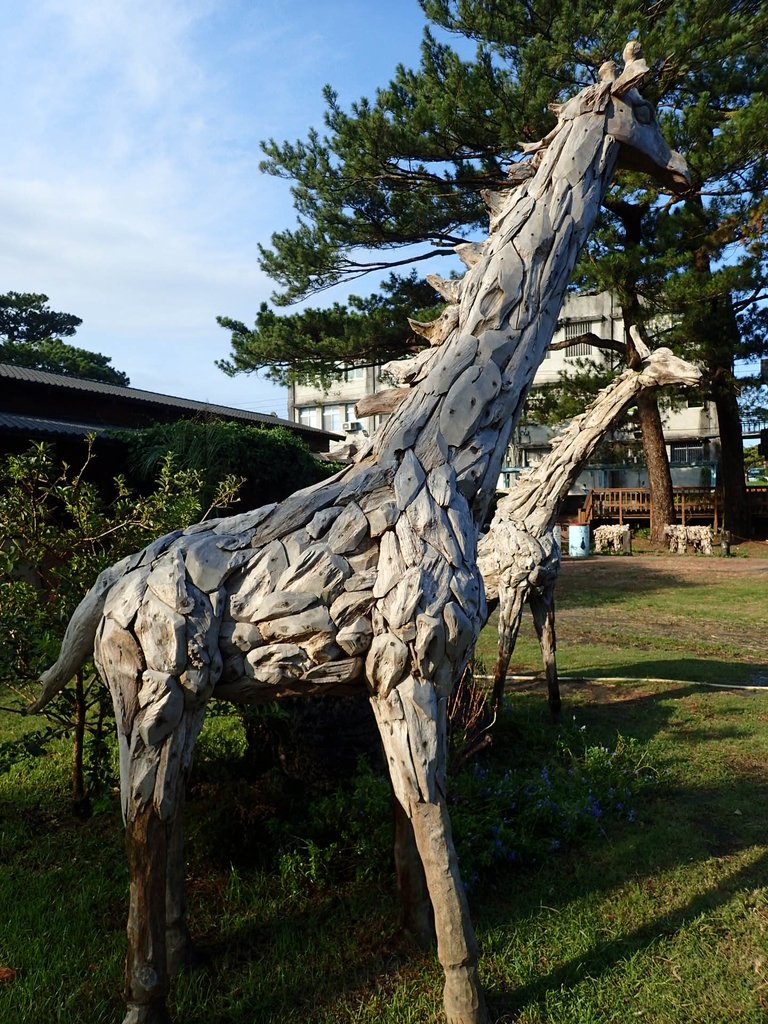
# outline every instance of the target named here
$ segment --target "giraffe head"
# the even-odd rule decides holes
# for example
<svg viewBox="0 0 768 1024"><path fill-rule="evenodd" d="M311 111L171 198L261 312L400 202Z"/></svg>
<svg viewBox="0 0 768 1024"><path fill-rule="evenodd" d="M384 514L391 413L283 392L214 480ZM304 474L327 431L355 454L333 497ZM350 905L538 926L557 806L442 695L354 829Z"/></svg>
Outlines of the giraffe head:
<svg viewBox="0 0 768 1024"><path fill-rule="evenodd" d="M662 347L643 356L639 372L638 383L645 387L661 387L670 385L687 386L696 386L702 382L702 372L694 365L673 354L670 349Z"/></svg>
<svg viewBox="0 0 768 1024"><path fill-rule="evenodd" d="M608 61L599 68L599 82L584 89L565 103L550 105L558 118L558 124L544 139L533 143L520 143L522 153L535 155L529 170L525 171L526 165L515 164L511 177L524 177L532 172L542 160L545 151L566 123L584 115L599 115L605 119L605 134L620 144L619 166L641 171L655 177L661 184L678 192L686 191L692 183L684 157L669 147L658 127L652 105L640 95L635 87L649 71L639 42L631 40L623 51L624 66L620 74L614 61Z"/></svg>
<svg viewBox="0 0 768 1024"><path fill-rule="evenodd" d="M680 192L690 187L691 181L686 162L680 154L670 148L659 129L652 105L644 99L635 87L648 72L648 66L643 57L639 42L631 41L625 48L623 55L625 63L620 75L612 61L608 62L599 69L600 84L596 87L596 94L601 96L607 118L606 131L621 144L620 166L648 173L666 186Z"/></svg>

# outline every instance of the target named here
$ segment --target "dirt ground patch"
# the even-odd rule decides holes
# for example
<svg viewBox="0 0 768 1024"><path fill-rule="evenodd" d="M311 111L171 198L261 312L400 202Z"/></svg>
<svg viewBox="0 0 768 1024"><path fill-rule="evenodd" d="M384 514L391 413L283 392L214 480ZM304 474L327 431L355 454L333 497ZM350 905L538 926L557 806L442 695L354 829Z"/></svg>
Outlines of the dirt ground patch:
<svg viewBox="0 0 768 1024"><path fill-rule="evenodd" d="M758 577L768 581L768 541L753 541L738 548L744 554L731 557L691 555L670 555L662 552L647 550L639 550L630 557L602 555L583 559L563 558L561 577L571 579L579 578L583 580L649 574L662 574L681 581L708 582L718 578ZM743 549L756 549L755 556Z"/></svg>
<svg viewBox="0 0 768 1024"><path fill-rule="evenodd" d="M632 677L697 680L726 684L731 680L743 685L768 686L768 624L767 620L768 557L677 556L658 551L647 551L630 556L594 556L584 559L564 558L556 595L558 656L562 674Z"/></svg>

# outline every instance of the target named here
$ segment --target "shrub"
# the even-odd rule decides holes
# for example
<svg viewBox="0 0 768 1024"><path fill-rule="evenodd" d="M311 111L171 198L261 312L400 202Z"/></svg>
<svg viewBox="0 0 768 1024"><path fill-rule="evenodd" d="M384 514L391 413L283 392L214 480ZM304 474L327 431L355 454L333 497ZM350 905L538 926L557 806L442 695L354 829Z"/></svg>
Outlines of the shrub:
<svg viewBox="0 0 768 1024"><path fill-rule="evenodd" d="M171 529L191 525L201 514L202 480L195 471L178 468L172 455L166 455L160 464L152 491L142 496L131 490L122 476L115 477L112 497L107 500L85 474L93 458L93 438L85 446L83 464L77 469L56 460L53 449L44 443L35 444L22 454L7 456L0 465L0 625L5 641L0 647L0 680L7 700L9 696L24 703L30 699L32 685L44 667L55 659L60 640L71 614L101 570ZM73 762L73 798L85 813L88 808L86 775L92 786L106 781L105 728L112 707L89 661L78 674L73 688L63 691L44 712L52 728L38 736L41 744L57 734L75 735ZM214 505L231 504L237 489L237 481L231 477L222 481L214 497Z"/></svg>
<svg viewBox="0 0 768 1024"><path fill-rule="evenodd" d="M120 432L116 436L126 446L131 474L141 483L152 480L169 452L173 452L176 466L198 474L201 484L201 498L204 503L212 502L219 480L229 475L237 475L242 481L239 497L244 507L249 508L281 500L301 487L312 484L330 475L337 467L314 457L302 439L284 427L262 428L215 420L181 420L173 423L159 424L139 430Z"/></svg>
<svg viewBox="0 0 768 1024"><path fill-rule="evenodd" d="M455 839L465 879L470 885L501 867L535 864L573 842L603 828L608 819L634 821L636 814L634 803L638 794L656 781L658 776L637 741L618 735L614 747L589 743L585 731L573 722L562 725L546 747L533 725L516 720L514 742L517 749L527 751L525 762L510 766L509 752L497 736L489 756L468 766L453 777L450 801Z"/></svg>
<svg viewBox="0 0 768 1024"><path fill-rule="evenodd" d="M481 760L466 761L449 773L449 799L454 837L463 875L468 887L492 880L498 870L528 869L571 845L605 829L611 821L635 822L637 798L658 781L658 774L638 741L618 735L612 747L590 742L584 730L571 721L554 731L540 727L534 717L527 721L515 708L513 742L504 742L503 727ZM392 858L391 791L387 778L362 760L354 777L330 793L309 798L305 791L292 813L270 820L267 826L278 871L287 896L344 880L379 877ZM509 731L511 712L503 712L508 721L499 723Z"/></svg>

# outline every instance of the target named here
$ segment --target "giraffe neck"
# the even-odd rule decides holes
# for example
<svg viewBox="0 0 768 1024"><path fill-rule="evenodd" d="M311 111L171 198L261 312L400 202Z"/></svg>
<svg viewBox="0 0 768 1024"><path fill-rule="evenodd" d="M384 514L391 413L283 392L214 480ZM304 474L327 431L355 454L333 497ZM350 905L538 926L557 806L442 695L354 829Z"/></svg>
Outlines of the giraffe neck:
<svg viewBox="0 0 768 1024"><path fill-rule="evenodd" d="M567 428L553 440L552 449L546 457L531 470L523 475L510 493L498 505L496 516L501 520L514 522L531 534L540 536L553 528L560 503L568 492L585 464L611 425L643 388L641 374L629 368L599 394L583 414L573 419Z"/></svg>
<svg viewBox="0 0 768 1024"><path fill-rule="evenodd" d="M491 219L491 233L478 261L458 285L459 323L441 346L433 350L423 365L410 394L375 437L365 462L399 463L404 452L411 450L426 473L446 465L453 471L457 491L466 498L476 523L482 523L495 488L509 439L534 376L554 333L564 294L579 253L594 222L618 156L618 143L605 133L605 115L588 113L564 122L549 145L534 177L505 197Z"/></svg>

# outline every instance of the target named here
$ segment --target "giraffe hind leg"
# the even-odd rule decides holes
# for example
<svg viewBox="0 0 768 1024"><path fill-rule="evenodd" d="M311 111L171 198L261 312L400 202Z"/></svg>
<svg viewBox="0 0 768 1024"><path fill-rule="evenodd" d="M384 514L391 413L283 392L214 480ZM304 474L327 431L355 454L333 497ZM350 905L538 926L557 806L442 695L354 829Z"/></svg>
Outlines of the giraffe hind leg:
<svg viewBox="0 0 768 1024"><path fill-rule="evenodd" d="M498 713L503 702L507 670L515 645L520 626L525 598L525 590L519 587L500 588L499 601L499 621L498 630L499 634L497 663L495 667L491 701L494 712Z"/></svg>
<svg viewBox="0 0 768 1024"><path fill-rule="evenodd" d="M126 837L130 882L130 895L127 931L128 942L125 982L126 1012L124 1024L166 1024L169 1020L165 1004L171 975L189 960L189 939L185 916L182 819L185 776L190 763L193 744L203 714L202 710L165 717L138 713L131 741L123 789L127 796ZM166 682L171 693L176 681L169 678Z"/></svg>
<svg viewBox="0 0 768 1024"><path fill-rule="evenodd" d="M434 918L422 862L420 858L411 821L397 798L393 798L395 840L394 854L398 891L401 902L401 916L403 929L424 949L433 946L436 938Z"/></svg>
<svg viewBox="0 0 768 1024"><path fill-rule="evenodd" d="M126 824L126 843L130 881L130 901L127 927L128 945L125 970L126 1013L123 1024L170 1024L165 1002L168 991L168 977L166 963L165 907L167 827L150 803L130 817Z"/></svg>
<svg viewBox="0 0 768 1024"><path fill-rule="evenodd" d="M168 838L166 864L165 932L166 936L166 960L169 977L174 978L181 970L192 970L204 964L206 960L195 947L192 941L186 919L186 893L184 873L184 828L183 817L186 785L194 742L202 724L203 709L185 715L183 734L182 764L176 782L178 792L172 803L172 815L168 823Z"/></svg>
<svg viewBox="0 0 768 1024"><path fill-rule="evenodd" d="M536 631L538 637L543 658L547 683L549 708L553 717L559 717L562 708L556 659L556 644L554 598L553 588L539 594L532 590L529 601Z"/></svg>

